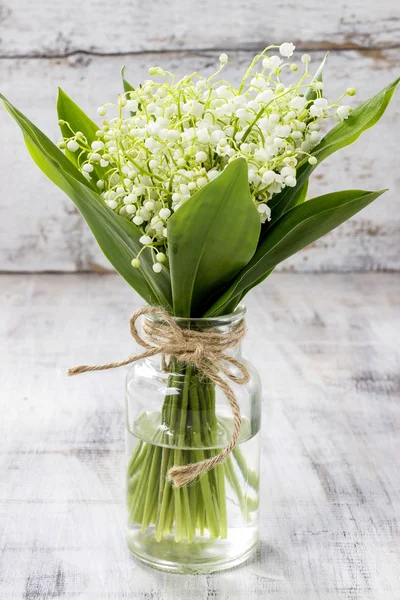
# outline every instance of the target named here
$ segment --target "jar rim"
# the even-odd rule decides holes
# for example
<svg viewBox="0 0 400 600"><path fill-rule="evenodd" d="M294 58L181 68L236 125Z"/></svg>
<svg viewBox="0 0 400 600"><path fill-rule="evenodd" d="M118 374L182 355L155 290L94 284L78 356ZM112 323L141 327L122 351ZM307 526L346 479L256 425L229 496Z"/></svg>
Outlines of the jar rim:
<svg viewBox="0 0 400 600"><path fill-rule="evenodd" d="M208 324L216 327L220 326L233 324L243 319L247 311L246 306L241 302L232 312L220 316L212 317L181 317L173 316L174 321L178 324L187 324L191 323ZM144 317L152 321L156 321L160 319L160 316L156 314L148 314Z"/></svg>

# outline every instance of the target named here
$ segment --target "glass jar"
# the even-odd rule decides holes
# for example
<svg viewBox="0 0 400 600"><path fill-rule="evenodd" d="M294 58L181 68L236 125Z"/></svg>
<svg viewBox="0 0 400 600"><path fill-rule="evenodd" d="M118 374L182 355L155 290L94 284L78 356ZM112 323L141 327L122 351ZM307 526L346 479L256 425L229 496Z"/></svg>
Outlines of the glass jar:
<svg viewBox="0 0 400 600"><path fill-rule="evenodd" d="M171 466L190 464L214 456L220 452L231 439L233 420L231 409L224 393L192 365L180 362L173 358L166 364L166 359L159 356L137 362L130 369L127 376L126 415L128 546L135 556L149 565L167 571L186 573L206 573L230 568L248 559L257 548L259 537L259 473L261 398L260 380L255 368L242 359L240 344L228 352L245 364L250 374L249 383L240 385L229 382L239 403L242 419L239 442L225 461L187 485L177 488L166 477ZM233 313L222 317L202 319L174 319L180 327L201 331L210 328L226 333L244 317L245 309L241 305ZM153 320L158 318L150 315L146 317Z"/></svg>

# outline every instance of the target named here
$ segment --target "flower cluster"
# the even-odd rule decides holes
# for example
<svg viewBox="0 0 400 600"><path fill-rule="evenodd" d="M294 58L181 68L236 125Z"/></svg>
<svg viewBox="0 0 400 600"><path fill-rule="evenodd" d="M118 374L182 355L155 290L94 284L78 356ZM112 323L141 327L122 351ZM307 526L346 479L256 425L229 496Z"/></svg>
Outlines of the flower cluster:
<svg viewBox="0 0 400 600"><path fill-rule="evenodd" d="M228 61L227 54L220 55L218 72L206 79L196 72L176 82L173 75L159 67L150 68L149 75L161 78L159 83L148 79L137 89L119 96L118 105L107 104L98 108L98 114L104 118L96 140L90 146L82 133L71 131L71 137L62 139L58 146L77 153L81 170L86 179L95 181L103 199L110 209L129 219L141 229L143 249L151 247L155 272L161 271L161 262L167 263L168 249L167 223L170 216L197 191L218 176L230 161L242 156L247 160L250 191L263 223L271 217L268 200L287 186L295 187L298 165L307 160L313 165L318 161L310 154L322 138L321 128L324 120L333 116L340 120L347 119L351 108L338 104L345 95L355 95L355 90L351 88L331 105L323 96L323 84L309 74L310 56L305 54L301 58L301 75L295 83L283 84L282 73L297 73L299 65L288 61L295 49L292 43L284 43L279 48L279 53L271 54L275 46L269 47L255 57L237 88L217 77ZM138 255L132 262L133 266L140 267ZM117 114L107 119L109 111ZM100 171L101 179L94 178Z"/></svg>

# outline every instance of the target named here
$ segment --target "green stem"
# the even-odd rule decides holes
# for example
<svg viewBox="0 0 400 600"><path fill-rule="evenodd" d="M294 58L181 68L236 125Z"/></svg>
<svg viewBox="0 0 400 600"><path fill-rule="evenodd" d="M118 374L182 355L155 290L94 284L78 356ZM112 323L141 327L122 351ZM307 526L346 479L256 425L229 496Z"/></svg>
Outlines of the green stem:
<svg viewBox="0 0 400 600"><path fill-rule="evenodd" d="M127 466L128 486L127 500L130 522L139 524L144 533L149 525L154 525L154 536L157 541L167 538L173 533L176 542L193 542L199 536L207 535L211 538L226 538L228 533L228 523L226 497L226 481L233 490L246 520L250 510L235 471L236 465L246 481L251 480L251 484L255 489L259 478L249 469L239 448L235 448L232 456L221 465L206 473L190 484L181 488L174 488L167 478L168 471L173 466L185 465L215 456L220 450L218 431L221 427L229 433L227 426L221 421L217 421L216 410L215 385L192 366L181 363L173 358L169 365L168 389L161 413L162 428L158 429L150 443L139 441Z"/></svg>
<svg viewBox="0 0 400 600"><path fill-rule="evenodd" d="M160 484L160 493L161 499L159 499L160 511L157 519L156 536L157 541L160 541L163 537L167 537L169 530L169 515L168 511L170 507L174 508L174 504L172 494L172 486L166 477L162 485L164 485L162 493ZM174 453L169 449L164 448L163 451L169 453L167 465L167 472L173 465Z"/></svg>
<svg viewBox="0 0 400 600"><path fill-rule="evenodd" d="M144 503L143 494L146 489L145 483L146 481L146 473L150 467L154 450L154 446L147 444L144 449L145 455L142 468L139 477L137 485L131 497L130 506L131 521L140 523L144 512Z"/></svg>
<svg viewBox="0 0 400 600"><path fill-rule="evenodd" d="M177 442L178 448L174 453L174 465L179 466L183 464L181 448L185 446L187 413L189 401L189 392L191 372L191 366L187 365L183 382L182 397L182 401L180 409L178 430L177 435ZM174 496L176 511L176 541L182 541L187 535L187 526L190 519L190 512L187 491L187 487L181 488L174 488Z"/></svg>
<svg viewBox="0 0 400 600"><path fill-rule="evenodd" d="M220 463L215 469L217 473L218 485L218 504L220 519L220 532L221 538L227 538L227 518L226 501L225 482L225 478L224 467Z"/></svg>
<svg viewBox="0 0 400 600"><path fill-rule="evenodd" d="M245 481L257 492L259 491L259 477L255 470L249 469L247 462L243 455L243 454L238 446L236 446L232 453L236 461Z"/></svg>
<svg viewBox="0 0 400 600"><path fill-rule="evenodd" d="M218 514L222 499L218 502L216 508L213 501L213 496L211 488L211 483L215 474L211 471L201 476L199 481L201 490L203 496L204 504L211 530L219 533L219 525L224 527L224 523L218 524ZM193 378L190 391L192 414L194 444L197 449L203 447L202 438L202 431L200 417L200 400L198 390L202 385L197 378ZM204 454L202 450L198 449L193 452L194 458L196 462L204 459ZM225 512L225 521L226 519L226 510Z"/></svg>
<svg viewBox="0 0 400 600"><path fill-rule="evenodd" d="M160 469L161 453L161 446L155 446L154 448L149 478L145 500L142 523L142 532L144 533L150 521L154 504L158 501L158 494L159 478L158 474Z"/></svg>
<svg viewBox="0 0 400 600"><path fill-rule="evenodd" d="M143 446L143 442L139 441L132 455L128 464L127 471L127 476L128 478L133 477L133 476L137 471L136 466L136 462L141 451Z"/></svg>
<svg viewBox="0 0 400 600"><path fill-rule="evenodd" d="M245 522L249 522L250 518L249 512L247 504L246 498L243 494L242 490L236 475L231 457L228 457L223 464L225 469L226 476L230 484L238 499L239 503Z"/></svg>

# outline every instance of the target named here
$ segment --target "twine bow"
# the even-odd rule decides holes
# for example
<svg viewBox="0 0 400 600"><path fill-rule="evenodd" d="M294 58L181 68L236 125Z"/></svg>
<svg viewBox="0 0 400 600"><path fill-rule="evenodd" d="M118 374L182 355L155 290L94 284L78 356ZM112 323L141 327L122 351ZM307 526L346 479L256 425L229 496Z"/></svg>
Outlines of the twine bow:
<svg viewBox="0 0 400 600"><path fill-rule="evenodd" d="M231 440L221 452L212 458L182 466L173 466L168 473L168 477L177 488L194 480L198 475L209 471L226 459L238 442L241 424L240 408L235 395L231 387L224 378L219 375L220 372L229 380L234 383L243 384L249 381L249 375L246 365L225 352L235 346L243 339L245 332L245 326L244 319L234 324L228 332L221 332L214 329L199 331L181 328L163 308L147 306L137 311L130 317L130 332L135 341L146 350L141 353L130 357L122 361L93 366L85 365L69 368L67 372L69 376L87 372L111 369L126 365L158 354L173 357L180 361L192 364L222 390L228 399L233 415L233 428ZM156 320L145 320L142 326L143 336L139 332L136 324L139 318L145 315L156 315L160 318ZM227 363L236 368L241 374L234 374L228 367Z"/></svg>

